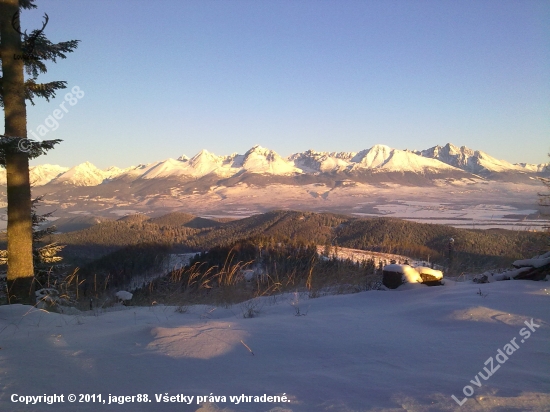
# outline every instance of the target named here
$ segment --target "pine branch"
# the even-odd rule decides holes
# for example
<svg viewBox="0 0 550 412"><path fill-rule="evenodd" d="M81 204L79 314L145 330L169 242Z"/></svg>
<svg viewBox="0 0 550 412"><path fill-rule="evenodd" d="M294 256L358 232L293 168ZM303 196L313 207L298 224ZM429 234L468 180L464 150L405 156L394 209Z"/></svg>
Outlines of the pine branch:
<svg viewBox="0 0 550 412"><path fill-rule="evenodd" d="M32 105L35 105L33 98L38 97L45 98L49 103L49 100L56 97L56 91L60 89L66 89L67 81L54 81L47 83L36 83L35 79L30 78L25 81L25 98L30 101ZM2 78L0 78L0 107L4 106L2 94Z"/></svg>
<svg viewBox="0 0 550 412"><path fill-rule="evenodd" d="M54 146L62 141L61 139L38 141L21 137L16 137L0 135L0 166L5 168L6 162L6 154L21 152L25 152L28 153L29 159L33 159L42 155L54 148Z"/></svg>
<svg viewBox="0 0 550 412"><path fill-rule="evenodd" d="M65 245L60 245L57 243L51 243L36 250L36 254L38 258L41 263L48 263L48 264L61 262L63 258L56 255L61 251L62 251Z"/></svg>
<svg viewBox="0 0 550 412"><path fill-rule="evenodd" d="M53 211L43 214L38 214L36 209L39 202L43 201L43 196L39 196L34 199L31 202L32 223L32 227L35 228L39 227L40 225L46 221L52 216L55 211Z"/></svg>
<svg viewBox="0 0 550 412"><path fill-rule="evenodd" d="M31 77L25 81L25 98L34 105L33 97L43 97L48 101L56 96L56 90L65 89L67 82L63 81L56 81L40 84L35 81L40 74L47 73L46 61L51 61L56 63L58 59L65 59L67 53L73 52L78 46L80 40L71 40L57 43L53 43L44 35L43 31L48 21L47 15L45 15L44 27L32 31L29 35L22 33L22 42L21 46L22 54L18 57L23 60L26 74ZM19 0L20 8L25 9L32 9L37 7L34 3L35 0ZM2 78L0 75L0 107L4 107L2 82ZM18 16L15 23L19 25ZM19 26L17 30L22 30Z"/></svg>
<svg viewBox="0 0 550 412"><path fill-rule="evenodd" d="M33 79L29 79L25 82L26 90L26 99L30 101L33 106L35 104L33 100L34 97L40 97L45 98L48 103L50 99L56 97L56 91L62 89L66 89L67 81L54 81L47 83L36 83Z"/></svg>
<svg viewBox="0 0 550 412"><path fill-rule="evenodd" d="M0 265L6 265L8 261L8 257L7 250L0 250Z"/></svg>
<svg viewBox="0 0 550 412"><path fill-rule="evenodd" d="M35 9L38 7L34 4L35 0L19 0L19 7L23 9Z"/></svg>
<svg viewBox="0 0 550 412"><path fill-rule="evenodd" d="M22 56L25 66L26 73L36 79L40 73L47 73L47 68L43 61L52 61L56 63L58 58L65 59L67 53L73 52L78 46L79 40L72 40L64 42L54 43L47 39L46 36L37 29L32 32L29 36L24 39L22 46L23 54Z"/></svg>

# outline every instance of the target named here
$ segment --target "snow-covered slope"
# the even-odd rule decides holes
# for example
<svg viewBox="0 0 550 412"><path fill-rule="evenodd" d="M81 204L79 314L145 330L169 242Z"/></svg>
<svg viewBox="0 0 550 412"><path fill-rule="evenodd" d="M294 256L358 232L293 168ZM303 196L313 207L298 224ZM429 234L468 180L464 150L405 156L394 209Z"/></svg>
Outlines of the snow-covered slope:
<svg viewBox="0 0 550 412"><path fill-rule="evenodd" d="M213 172L219 168L223 163L224 157L213 154L206 150L202 150L197 154L190 159L187 163L188 167L188 172L191 176L200 177L208 174Z"/></svg>
<svg viewBox="0 0 550 412"><path fill-rule="evenodd" d="M146 179L155 179L185 177L199 178L211 174L221 177L230 177L244 171L251 173L277 175L287 175L297 173L302 173L300 169L296 168L292 162L283 158L274 151L256 145L243 155L234 154L227 156L219 156L204 150L201 151L190 159L185 156L182 156L176 160L170 159L157 163L153 166L147 169L140 177ZM135 173L134 169L131 173Z"/></svg>
<svg viewBox="0 0 550 412"><path fill-rule="evenodd" d="M176 411L203 412L296 412L470 411L497 412L548 411L550 403L550 305L547 282L519 281L512 280L479 285L469 282L457 283L447 280L445 286L406 285L394 291L373 291L308 299L308 293L259 298L249 302L222 307L201 305L176 308L162 305L118 307L118 311L104 312L99 309L73 315L51 313L20 305L0 306L0 362L3 379L0 391L0 411L100 412L105 411L131 412ZM45 395L63 395L64 402L49 404L24 405L24 396ZM259 401L263 394L285 398L283 402ZM255 318L244 319L243 314L249 308L257 311ZM89 394L90 402L78 402L81 394ZM77 396L75 404L68 401L69 393ZM162 402L165 395L174 397L171 402ZM220 397L207 405L209 395ZM194 397L185 404L181 396ZM106 403L96 401L99 394ZM149 402L140 402L145 394Z"/></svg>
<svg viewBox="0 0 550 412"><path fill-rule="evenodd" d="M516 166L520 167L526 171L528 172L537 173L545 172L550 170L550 164L546 163L538 164L518 163L513 165Z"/></svg>
<svg viewBox="0 0 550 412"><path fill-rule="evenodd" d="M481 151L473 150L463 146L459 148L448 142L445 146L435 146L430 149L414 152L424 157L435 159L471 173L502 172L511 172L525 171L521 167L510 163L504 160L499 160Z"/></svg>
<svg viewBox="0 0 550 412"><path fill-rule="evenodd" d="M242 161L242 168L248 172L252 173L278 175L288 175L296 173L302 173L302 170L295 167L293 162L283 158L275 152L257 145L246 152Z"/></svg>
<svg viewBox="0 0 550 412"><path fill-rule="evenodd" d="M127 172L132 169L132 167L123 169L119 168L115 166L112 166L102 171L105 178L106 179L113 179Z"/></svg>
<svg viewBox="0 0 550 412"><path fill-rule="evenodd" d="M63 167L56 165L45 164L36 166L30 168L30 181L33 186L40 186L44 185L48 183L52 180L59 176L63 173L69 170L67 167Z"/></svg>
<svg viewBox="0 0 550 412"><path fill-rule="evenodd" d="M130 180L134 180L146 175L148 171L154 168L162 162L154 162L147 164L141 164L124 169L124 172L118 175L117 178L122 178Z"/></svg>
<svg viewBox="0 0 550 412"><path fill-rule="evenodd" d="M156 163L149 167L145 168L143 173L138 176L145 179L185 178L199 178L211 174L222 177L229 177L241 170L242 165L242 161L238 162L239 166L235 167L235 161L239 156L235 154L228 156L218 156L204 149L190 159L186 155L181 156L177 159L169 159ZM135 169L129 173L135 176Z"/></svg>
<svg viewBox="0 0 550 412"><path fill-rule="evenodd" d="M307 150L306 152L293 154L288 159L294 162L295 167L301 170L305 173L313 173L340 172L346 170L350 165L350 160L357 154L354 152L342 152L338 153L334 152L317 152L313 150Z"/></svg>
<svg viewBox="0 0 550 412"><path fill-rule="evenodd" d="M85 162L70 169L52 180L51 183L58 184L80 186L95 186L100 184L106 179L105 173L89 162Z"/></svg>
<svg viewBox="0 0 550 412"><path fill-rule="evenodd" d="M38 186L42 186L48 183L52 180L59 176L63 173L69 170L69 168L56 165L44 164L45 165L31 166L29 169L29 174L31 185L35 187ZM6 184L6 171L3 167L0 170L0 184Z"/></svg>
<svg viewBox="0 0 550 412"><path fill-rule="evenodd" d="M156 179L169 178L183 176L188 175L189 169L189 162L170 158L169 159L159 162L154 165L146 170L140 177L146 179ZM135 168L131 171L134 172Z"/></svg>
<svg viewBox="0 0 550 412"><path fill-rule="evenodd" d="M380 170L396 172L406 172L423 173L427 171L446 171L455 170L455 167L449 165L436 159L425 158L409 151L394 149L384 145L376 145L371 148L358 153L350 160L354 163L352 170L368 169L375 170Z"/></svg>

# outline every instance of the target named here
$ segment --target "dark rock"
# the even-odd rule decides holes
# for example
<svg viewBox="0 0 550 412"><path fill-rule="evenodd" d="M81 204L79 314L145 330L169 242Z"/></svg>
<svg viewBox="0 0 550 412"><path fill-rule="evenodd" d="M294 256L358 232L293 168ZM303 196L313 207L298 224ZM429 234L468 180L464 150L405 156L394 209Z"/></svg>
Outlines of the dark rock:
<svg viewBox="0 0 550 412"><path fill-rule="evenodd" d="M383 285L390 289L395 289L404 283L404 276L402 273L398 272L387 271L383 271L383 276L382 281Z"/></svg>
<svg viewBox="0 0 550 412"><path fill-rule="evenodd" d="M533 268L530 270L521 273L515 276L514 279L519 280L529 280L540 281L545 279L547 275L550 275L550 265L546 265L539 268Z"/></svg>
<svg viewBox="0 0 550 412"><path fill-rule="evenodd" d="M473 278L473 282L476 283L488 283L488 276L484 274L482 275L478 275Z"/></svg>

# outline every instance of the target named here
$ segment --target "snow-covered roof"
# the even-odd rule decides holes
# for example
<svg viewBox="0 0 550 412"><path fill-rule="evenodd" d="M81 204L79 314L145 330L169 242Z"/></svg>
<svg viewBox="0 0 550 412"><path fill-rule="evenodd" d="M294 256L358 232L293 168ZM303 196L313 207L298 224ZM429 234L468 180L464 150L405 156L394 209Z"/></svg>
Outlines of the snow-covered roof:
<svg viewBox="0 0 550 412"><path fill-rule="evenodd" d="M443 275L442 271L433 269L428 267L420 266L414 268L417 272L421 274L430 275L438 279L442 279Z"/></svg>
<svg viewBox="0 0 550 412"><path fill-rule="evenodd" d="M550 257L540 257L538 258L533 258L529 259L517 260L513 262L513 266L514 266L518 268L523 267L528 267L539 268L550 264Z"/></svg>
<svg viewBox="0 0 550 412"><path fill-rule="evenodd" d="M133 295L132 293L125 291L118 291L115 295L117 298L123 301L128 301L132 299Z"/></svg>
<svg viewBox="0 0 550 412"><path fill-rule="evenodd" d="M420 277L420 273L414 268L408 265L396 264L391 264L383 267L383 271L402 273L405 277L408 283L417 283L422 282L422 278Z"/></svg>

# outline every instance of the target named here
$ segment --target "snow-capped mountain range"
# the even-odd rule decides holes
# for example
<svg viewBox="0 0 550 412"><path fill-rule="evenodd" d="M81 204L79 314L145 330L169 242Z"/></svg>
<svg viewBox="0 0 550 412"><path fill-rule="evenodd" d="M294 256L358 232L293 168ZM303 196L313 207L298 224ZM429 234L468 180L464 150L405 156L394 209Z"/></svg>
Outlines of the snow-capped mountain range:
<svg viewBox="0 0 550 412"><path fill-rule="evenodd" d="M379 172L394 173L410 173L424 175L448 174L454 172L480 175L486 177L492 174L506 173L527 174L542 173L546 171L547 164L512 164L506 161L497 159L481 151L477 151L464 147L458 147L449 143L444 146L437 146L420 151L394 149L384 145L377 145L359 152L319 152L312 150L294 154L284 158L272 150L256 145L242 155L236 153L226 156L219 156L204 150L190 158L184 155L176 159L172 158L157 162L121 169L115 166L101 171L91 163L86 162L71 168L48 164L31 167L31 181L35 187L47 185L82 186L96 186L110 181L122 179L130 181L160 179L170 179L189 180L210 176L223 179L249 174L273 176L290 176L332 174L345 174L349 176L368 173L375 174ZM5 184L5 169L0 171L0 183Z"/></svg>
<svg viewBox="0 0 550 412"><path fill-rule="evenodd" d="M461 169L471 173L480 174L494 172L512 172L516 171L523 172L529 171L539 172L543 171L546 165L541 164L537 165L525 164L512 164L504 160L499 160L481 151L475 151L464 146L459 148L449 143L444 146L437 146L421 151L414 151L413 153L424 157L436 159L447 164Z"/></svg>

